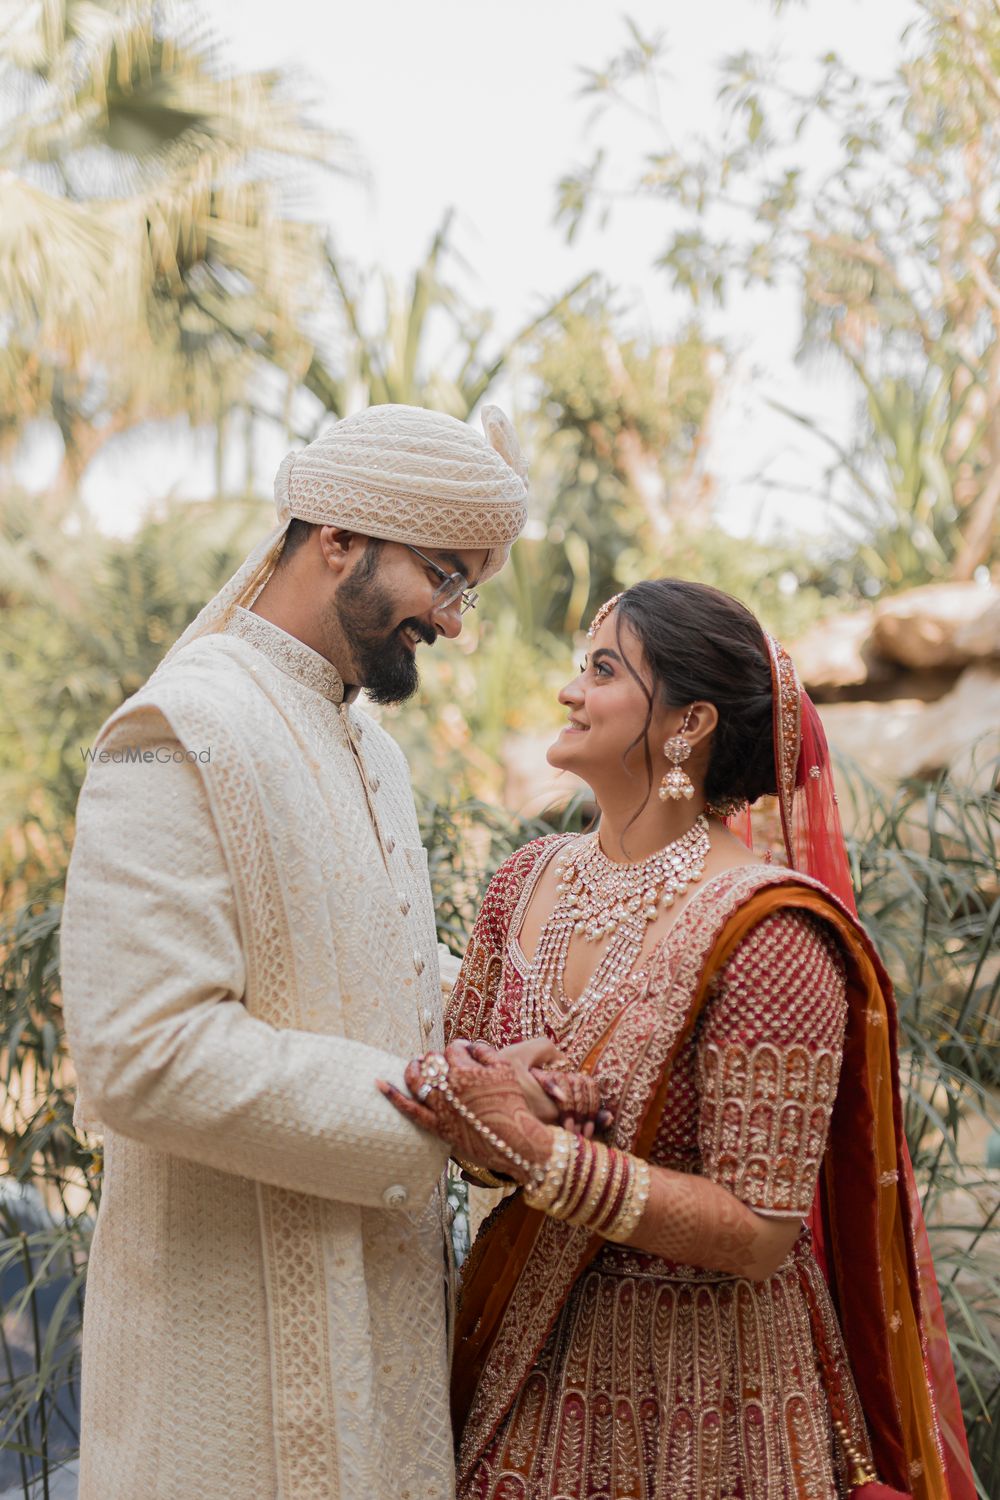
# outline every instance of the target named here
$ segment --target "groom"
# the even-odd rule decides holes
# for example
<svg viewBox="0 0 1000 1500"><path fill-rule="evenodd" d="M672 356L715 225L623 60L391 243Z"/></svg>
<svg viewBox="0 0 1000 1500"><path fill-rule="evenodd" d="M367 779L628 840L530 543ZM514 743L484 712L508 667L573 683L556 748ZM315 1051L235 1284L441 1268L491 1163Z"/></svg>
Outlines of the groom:
<svg viewBox="0 0 1000 1500"><path fill-rule="evenodd" d="M405 760L392 738L354 702L361 687L378 703L401 702L416 689L418 654L458 633L477 584L502 566L525 519L526 490L514 433L495 407L483 414L488 441L454 418L414 408L382 405L348 418L282 464L275 484L280 525L196 620L154 675L102 728L81 800L63 924L63 984L67 1028L80 1083L80 1124L105 1133L105 1182L89 1269L84 1337L80 1500L450 1500L454 1483L447 1395L442 1174L447 1148L403 1119L375 1089L377 1078L402 1084L405 1059L442 1044L434 913Z"/></svg>

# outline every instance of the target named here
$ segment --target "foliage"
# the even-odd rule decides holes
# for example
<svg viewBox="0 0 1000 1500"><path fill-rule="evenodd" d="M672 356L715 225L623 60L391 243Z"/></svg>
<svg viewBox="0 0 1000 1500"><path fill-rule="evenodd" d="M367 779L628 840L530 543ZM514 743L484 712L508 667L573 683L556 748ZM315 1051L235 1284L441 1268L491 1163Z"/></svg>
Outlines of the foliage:
<svg viewBox="0 0 1000 1500"><path fill-rule="evenodd" d="M537 578L548 582L532 613L534 627L564 634L577 629L596 605L618 589L637 556L649 562L666 553L679 524L707 518L712 489L704 457L721 373L721 355L692 324L673 340L656 344L620 333L621 317L610 307L607 289L580 299L539 340L530 366L539 391L530 436L537 457L534 475L536 540L545 543L538 557Z"/></svg>
<svg viewBox="0 0 1000 1500"><path fill-rule="evenodd" d="M943 776L932 784L908 783L886 798L853 767L849 777L855 831L849 843L860 913L894 978L899 1006L905 1127L921 1194L952 1344L973 1461L984 1495L994 1495L1000 1484L1000 1323L1000 1204L995 1173L968 1158L970 1138L986 1139L1000 1078L1000 793L969 791ZM985 767L980 785L1000 788L1000 764Z"/></svg>
<svg viewBox="0 0 1000 1500"><path fill-rule="evenodd" d="M831 456L828 484L857 555L853 582L875 591L942 578L971 579L977 567L997 560L1000 504L1000 299L996 226L1000 133L1000 13L990 0L955 7L944 0L914 0L914 23L905 35L905 58L893 76L874 82L856 75L834 52L822 56L812 88L785 73L772 56L743 53L724 61L720 94L726 112L717 136L695 140L678 137L657 104L667 54L663 36L644 37L631 22L628 45L604 70L588 72L583 91L599 109L627 110L648 124L651 146L638 165L625 169L598 145L592 161L560 184L560 213L571 234L584 215L629 195L663 202L670 227L657 265L697 308L725 303L748 287L794 286L802 303L802 357L833 353L852 378L860 406L855 440L845 447L821 425L791 410L786 415L814 431Z"/></svg>
<svg viewBox="0 0 1000 1500"><path fill-rule="evenodd" d="M86 767L85 752L104 719L144 682L172 641L267 529L266 508L260 502L240 500L171 505L161 516L151 516L129 540L102 536L81 525L70 547L64 533L53 530L30 498L12 491L0 507L0 598L4 607L5 628L0 651L0 798L5 811L0 827L0 875L7 886L5 904L22 897L35 880L60 877L67 861L73 814Z"/></svg>
<svg viewBox="0 0 1000 1500"><path fill-rule="evenodd" d="M489 310L471 304L459 288L456 253L452 240L453 210L447 210L407 288L401 288L385 273L360 271L326 248L323 291L330 310L331 332L317 331L317 346L303 383L328 411L339 415L366 405L392 402L434 408L466 420L508 366L514 352L560 316L592 279L588 276L551 302L511 338L498 345L494 339L493 317Z"/></svg>
<svg viewBox="0 0 1000 1500"><path fill-rule="evenodd" d="M554 833L581 830L587 823L587 801L579 795L561 807L532 818L522 818L480 801L437 801L419 792L417 798L421 839L428 852L429 873L437 920L438 939L459 957L464 954L485 889L500 865L514 850L535 839Z"/></svg>
<svg viewBox="0 0 1000 1500"><path fill-rule="evenodd" d="M69 495L89 461L107 440L136 422L181 415L216 422L252 391L261 357L291 375L309 361L309 345L301 330L319 271L319 242L312 228L291 213L287 184L311 165L350 167L346 143L315 127L277 74L228 71L186 0L98 0L86 5L65 0L33 5L4 0L0 8L0 281L5 337L0 358L0 443L17 443L25 423L40 416L57 422L66 456L52 502Z"/></svg>
<svg viewBox="0 0 1000 1500"><path fill-rule="evenodd" d="M100 1192L101 1152L73 1128L74 1078L67 1059L58 986L59 892L21 909L5 934L0 952L0 1060L6 1089L0 1123L3 1133L5 1175L0 1180L0 1451L17 1457L16 1469L0 1472L0 1481L19 1479L27 1500L32 1475L44 1481L77 1448L79 1413L79 1337L88 1251Z"/></svg>

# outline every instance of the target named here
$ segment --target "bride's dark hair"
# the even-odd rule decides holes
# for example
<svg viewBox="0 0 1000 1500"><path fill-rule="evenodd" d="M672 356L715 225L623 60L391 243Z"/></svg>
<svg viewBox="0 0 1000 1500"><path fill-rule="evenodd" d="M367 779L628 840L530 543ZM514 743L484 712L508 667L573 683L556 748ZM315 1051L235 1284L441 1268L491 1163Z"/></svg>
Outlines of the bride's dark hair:
<svg viewBox="0 0 1000 1500"><path fill-rule="evenodd" d="M668 578L637 583L622 593L614 613L619 646L622 625L627 620L640 643L658 695L664 706L681 708L698 701L712 702L718 713L718 724L713 734L704 791L707 802L718 803L733 799L753 802L762 795L775 793L772 684L769 654L761 626L751 612L736 599L708 585ZM648 737L655 697L636 672L632 672L649 702L646 722L630 749L643 741L651 795L654 775Z"/></svg>

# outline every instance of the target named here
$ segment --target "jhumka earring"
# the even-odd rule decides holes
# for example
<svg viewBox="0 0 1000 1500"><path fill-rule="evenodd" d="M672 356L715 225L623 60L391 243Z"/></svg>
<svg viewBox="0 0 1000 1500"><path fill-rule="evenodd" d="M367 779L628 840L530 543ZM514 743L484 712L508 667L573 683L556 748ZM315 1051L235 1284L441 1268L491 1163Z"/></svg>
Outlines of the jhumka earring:
<svg viewBox="0 0 1000 1500"><path fill-rule="evenodd" d="M671 769L666 772L662 779L658 793L660 800L689 800L693 797L695 789L691 779L682 768L682 763L691 756L692 747L685 737L689 724L692 710L688 709L679 733L666 740L663 747L664 754L671 763Z"/></svg>

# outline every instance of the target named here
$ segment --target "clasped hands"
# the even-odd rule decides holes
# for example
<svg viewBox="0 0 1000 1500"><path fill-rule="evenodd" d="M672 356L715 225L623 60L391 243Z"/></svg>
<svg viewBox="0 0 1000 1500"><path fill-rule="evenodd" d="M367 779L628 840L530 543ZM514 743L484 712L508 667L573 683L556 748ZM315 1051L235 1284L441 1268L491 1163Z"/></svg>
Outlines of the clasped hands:
<svg viewBox="0 0 1000 1500"><path fill-rule="evenodd" d="M565 1057L548 1038L532 1039L498 1050L479 1042L455 1041L441 1054L427 1054L408 1063L404 1076L409 1095L381 1080L379 1090L408 1119L449 1143L456 1155L496 1173L525 1182L531 1167L544 1167L552 1147L552 1126L561 1126L589 1136L608 1127L613 1117L602 1106L598 1082L589 1075L568 1070ZM428 1073L446 1075L447 1089L427 1086ZM498 1149L495 1139L508 1149Z"/></svg>

